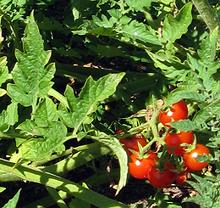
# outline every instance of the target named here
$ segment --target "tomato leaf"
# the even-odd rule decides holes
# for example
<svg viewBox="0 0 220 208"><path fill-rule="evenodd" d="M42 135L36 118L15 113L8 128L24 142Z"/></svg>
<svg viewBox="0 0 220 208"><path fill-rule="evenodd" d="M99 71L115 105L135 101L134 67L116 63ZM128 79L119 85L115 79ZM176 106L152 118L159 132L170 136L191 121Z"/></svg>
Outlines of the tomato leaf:
<svg viewBox="0 0 220 208"><path fill-rule="evenodd" d="M218 28L216 28L216 29L212 31L206 39L204 39L200 45L200 49L198 50L198 54L200 58L206 65L213 62L215 60L216 56L217 43L218 35Z"/></svg>
<svg viewBox="0 0 220 208"><path fill-rule="evenodd" d="M46 99L42 101L36 110L36 112L33 118L38 126L43 127L47 127L51 121L58 121L58 115L56 106L50 98L44 98Z"/></svg>
<svg viewBox="0 0 220 208"><path fill-rule="evenodd" d="M0 187L0 193L1 193L7 189L4 187Z"/></svg>
<svg viewBox="0 0 220 208"><path fill-rule="evenodd" d="M214 102L206 106L202 106L201 108L196 114L193 119L193 123L194 122L198 124L202 124L206 122L206 121L219 115L220 107L220 102Z"/></svg>
<svg viewBox="0 0 220 208"><path fill-rule="evenodd" d="M9 96L15 101L19 103L24 106L31 106L31 105L35 106L37 102L37 97L45 97L48 91L52 85L51 79L53 78L55 72L55 68L54 64L49 64L47 67L46 65L48 62L51 55L51 51L44 51L43 41L36 23L33 16L33 11L28 19L28 23L25 30L25 35L23 39L23 51L16 50L15 53L17 61L13 69L12 73L12 77L14 81L14 84L8 84L7 88Z"/></svg>
<svg viewBox="0 0 220 208"><path fill-rule="evenodd" d="M18 154L22 159L26 159L32 161L38 161L46 159L49 159L52 153L57 152L61 152L65 150L63 143L65 140L67 132L67 130L63 123L59 121L56 121L50 122L48 127L39 127L34 124L35 123L30 121L28 122L23 123L23 125L19 127L20 129L25 130L26 125L31 123L32 125L30 129L32 133L37 131L37 134L40 136L37 138L33 138L26 141L19 147L19 151ZM36 129L32 129L33 126Z"/></svg>
<svg viewBox="0 0 220 208"><path fill-rule="evenodd" d="M145 8L151 7L150 6L153 0L144 0L140 1L132 0L128 0L125 2L132 10L137 11L144 11L144 7Z"/></svg>
<svg viewBox="0 0 220 208"><path fill-rule="evenodd" d="M8 71L7 62L7 58L5 57L1 57L0 60L0 87L8 78L8 73L9 75Z"/></svg>
<svg viewBox="0 0 220 208"><path fill-rule="evenodd" d="M174 91L167 97L166 102L169 106L170 105L179 101L183 99L190 100L198 102L202 102L205 101L205 97L201 94L197 92L194 90L181 90L183 89L179 90L179 89L175 91Z"/></svg>
<svg viewBox="0 0 220 208"><path fill-rule="evenodd" d="M120 179L118 185L116 195L126 184L128 169L127 163L128 161L127 155L121 144L117 138L116 140L116 138L106 134L103 132L96 132L96 136L92 136L92 138L109 147L117 157L119 161L120 169Z"/></svg>
<svg viewBox="0 0 220 208"><path fill-rule="evenodd" d="M192 20L192 16L191 12L192 8L192 4L191 3L187 3L180 11L178 15L174 18L173 16L169 15L167 15L164 21L163 34L163 38L164 42L169 41L173 43L178 39L181 38L182 35L186 33L189 25L191 24Z"/></svg>
<svg viewBox="0 0 220 208"><path fill-rule="evenodd" d="M74 93L72 89L72 88L67 86L65 93L65 95L69 104L70 108L68 111L68 109L64 110L59 110L59 115L66 125L71 128L74 128L74 132L76 133L81 125L87 120L90 115L96 111L99 103L103 101L110 96L116 91L116 88L119 83L125 74L123 73L119 73L117 74L110 74L103 77L96 81L91 78L93 77L89 77L86 82L79 95L79 97L75 97Z"/></svg>
<svg viewBox="0 0 220 208"><path fill-rule="evenodd" d="M170 123L172 127L173 127L181 131L191 131L195 130L200 129L200 126L196 123L188 119L179 121L175 122L172 122Z"/></svg>
<svg viewBox="0 0 220 208"><path fill-rule="evenodd" d="M15 195L13 198L9 200L7 204L4 205L3 208L16 208L17 206L18 201L20 196L20 194L21 188Z"/></svg>
<svg viewBox="0 0 220 208"><path fill-rule="evenodd" d="M195 181L188 181L188 183L199 193L196 195L185 199L184 202L192 202L197 204L205 208L218 208L220 205L220 186L218 181L219 176L216 178L212 177L208 178L208 177L203 178L194 174L193 173L193 178L197 180Z"/></svg>
<svg viewBox="0 0 220 208"><path fill-rule="evenodd" d="M18 119L18 108L17 103L13 102L7 106L7 109L2 111L0 115L0 129L1 131L5 131L8 130L9 127L12 126L17 123Z"/></svg>

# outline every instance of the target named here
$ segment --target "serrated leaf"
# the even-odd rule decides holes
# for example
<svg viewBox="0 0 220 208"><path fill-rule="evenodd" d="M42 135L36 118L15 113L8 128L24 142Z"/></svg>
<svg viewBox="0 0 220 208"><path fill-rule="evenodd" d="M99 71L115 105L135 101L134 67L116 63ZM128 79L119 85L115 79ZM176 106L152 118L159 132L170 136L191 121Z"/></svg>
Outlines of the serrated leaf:
<svg viewBox="0 0 220 208"><path fill-rule="evenodd" d="M190 100L198 102L203 102L205 101L205 97L201 94L193 90L178 90L173 92L167 97L166 102L169 106L170 105L179 101L183 99Z"/></svg>
<svg viewBox="0 0 220 208"><path fill-rule="evenodd" d="M75 96L71 88L67 87L65 94L66 97L70 107L70 112L62 110L58 111L60 116L69 128L74 128L74 132L76 133L81 125L82 124L87 120L88 116L95 112L97 110L98 104L102 101L103 101L110 96L116 91L116 88L119 83L125 74L123 73L119 73L117 74L110 74L103 77L96 81L93 80L92 77L89 77L86 82L80 93L79 97L77 99Z"/></svg>
<svg viewBox="0 0 220 208"><path fill-rule="evenodd" d="M28 23L25 29L25 35L22 41L23 43L23 51L16 50L15 53L17 61L13 69L12 73L12 77L14 81L14 84L8 84L7 89L9 96L14 100L24 106L36 105L37 99L38 97L42 97L46 96L48 91L52 85L51 79L53 78L55 72L55 68L54 64L49 65L45 67L48 62L51 55L51 51L44 51L44 47L42 38L39 31L38 27L35 21L32 13L28 19Z"/></svg>
<svg viewBox="0 0 220 208"><path fill-rule="evenodd" d="M149 30L144 24L139 22L135 20L134 20L127 24L126 24L121 27L114 29L118 32L117 33L122 35L121 39L123 40L126 38L130 38L128 39L140 41L144 43L149 43L157 45L161 45L161 44L155 31Z"/></svg>
<svg viewBox="0 0 220 208"><path fill-rule="evenodd" d="M163 39L165 42L168 41L174 43L177 39L181 38L181 36L187 32L188 28L192 21L192 16L191 12L192 8L192 3L188 3L183 6L178 15L174 18L173 16L169 15L167 15L164 21L163 34Z"/></svg>
<svg viewBox="0 0 220 208"><path fill-rule="evenodd" d="M217 115L219 114L220 108L220 104L219 102L215 102L210 104L206 106L205 106L198 111L193 119L193 123L194 122L198 124L201 124L205 122L209 119L213 118Z"/></svg>
<svg viewBox="0 0 220 208"><path fill-rule="evenodd" d="M209 177L203 178L198 176L194 174L193 175L193 176L196 180L196 182L190 181L187 182L199 193L195 196L193 196L184 200L184 202L193 202L199 205L203 208L211 208L215 207L217 208L217 205L219 205L220 196L220 192L219 191L220 185L218 181L207 178Z"/></svg>
<svg viewBox="0 0 220 208"><path fill-rule="evenodd" d="M17 206L18 201L20 196L20 194L21 188L15 195L13 198L9 200L7 204L4 205L3 208L16 208Z"/></svg>
<svg viewBox="0 0 220 208"><path fill-rule="evenodd" d="M216 56L216 51L218 35L218 28L217 28L211 32L207 38L203 40L200 46L200 49L198 50L198 54L200 58L203 62L208 64L209 63L214 61Z"/></svg>
<svg viewBox="0 0 220 208"><path fill-rule="evenodd" d="M26 120L17 127L17 129L21 130L21 134L22 133L26 135L35 136L41 136L39 128L33 120L30 120L28 119Z"/></svg>
<svg viewBox="0 0 220 208"><path fill-rule="evenodd" d="M33 118L35 121L36 122L37 126L42 127L47 127L51 121L57 121L58 119L58 115L56 106L50 98L45 98L41 104L38 107Z"/></svg>
<svg viewBox="0 0 220 208"><path fill-rule="evenodd" d="M2 111L0 115L0 130L3 131L7 130L10 126L15 125L18 120L18 108L17 103L13 103L15 102L12 103L7 106L7 109Z"/></svg>
<svg viewBox="0 0 220 208"><path fill-rule="evenodd" d="M37 127L38 132L41 136L41 137L28 140L22 144L19 148L19 152L18 153L21 158L26 159L32 161L38 161L50 158L51 154L55 152L59 152L64 148L63 146L63 142L64 144L66 138L67 130L63 123L58 121L53 121L55 122L51 122L49 126L45 128L43 128Z"/></svg>
<svg viewBox="0 0 220 208"><path fill-rule="evenodd" d="M155 67L156 67L162 70L162 71L166 76L166 77L170 79L170 82L173 81L175 82L175 80L181 81L185 81L187 76L189 73L189 71L187 67L179 60L175 57L168 57L164 54L163 50L161 53L153 53L149 51L147 51L148 54L154 62Z"/></svg>
<svg viewBox="0 0 220 208"><path fill-rule="evenodd" d="M8 78L8 73L9 75L8 71L7 62L7 58L5 57L1 57L0 60L0 87Z"/></svg>
<svg viewBox="0 0 220 208"><path fill-rule="evenodd" d="M116 194L126 185L128 169L127 162L127 155L125 151L119 141L119 140L111 136L106 134L103 132L97 132L96 137L91 137L94 139L110 148L117 157L119 161L120 169L120 178L117 189L117 193Z"/></svg>
<svg viewBox="0 0 220 208"><path fill-rule="evenodd" d="M144 7L145 8L151 7L150 6L153 0L144 0L140 1L132 0L126 0L126 4L133 10L136 11L144 11Z"/></svg>
<svg viewBox="0 0 220 208"><path fill-rule="evenodd" d="M172 122L170 123L172 127L173 127L181 131L193 131L198 129L201 127L198 124L188 119L179 121L175 122Z"/></svg>

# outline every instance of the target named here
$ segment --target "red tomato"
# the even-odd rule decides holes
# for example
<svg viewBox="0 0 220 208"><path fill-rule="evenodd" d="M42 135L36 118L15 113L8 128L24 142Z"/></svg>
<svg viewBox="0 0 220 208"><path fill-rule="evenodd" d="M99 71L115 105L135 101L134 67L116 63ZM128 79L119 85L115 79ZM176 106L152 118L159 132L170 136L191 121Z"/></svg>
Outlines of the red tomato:
<svg viewBox="0 0 220 208"><path fill-rule="evenodd" d="M138 143L143 147L147 144L146 139L143 135L139 134L136 134L129 138L121 138L120 141L124 146L125 150L129 153L127 154L131 154L131 151L128 150L133 150L137 152L139 151Z"/></svg>
<svg viewBox="0 0 220 208"><path fill-rule="evenodd" d="M164 125L169 127L169 123L175 121L177 121L185 119L188 117L188 109L186 103L182 100L172 105L169 110L165 111L161 111L159 114L159 121Z"/></svg>
<svg viewBox="0 0 220 208"><path fill-rule="evenodd" d="M192 144L194 140L194 136L193 132L181 132L179 133L167 133L166 137L165 138L165 142L167 146L168 151L170 154L174 154L180 156L182 156L184 154L185 150L184 146L181 145L188 144Z"/></svg>
<svg viewBox="0 0 220 208"><path fill-rule="evenodd" d="M182 185L186 182L187 178L187 174L189 174L185 171L178 173L176 177L176 184L181 185Z"/></svg>
<svg viewBox="0 0 220 208"><path fill-rule="evenodd" d="M198 161L198 157L202 156L209 155L209 152L210 153L208 148L202 144L197 144L195 148L192 151L184 153L183 158L185 166L186 166L187 170L192 172L195 171L199 171L206 167L208 164L208 162L202 162Z"/></svg>
<svg viewBox="0 0 220 208"><path fill-rule="evenodd" d="M137 155L133 154L130 157L131 161L128 164L129 168L129 172L132 177L139 179L147 179L149 175L149 170L150 172L151 168L156 166L156 162L158 159L157 154L153 152L149 152L148 154L149 154L147 158L145 158L139 159Z"/></svg>
<svg viewBox="0 0 220 208"><path fill-rule="evenodd" d="M176 173L175 173L168 169L162 170L157 169L157 168L154 167L150 170L148 179L151 185L156 188L164 188L169 186L175 181L176 177Z"/></svg>

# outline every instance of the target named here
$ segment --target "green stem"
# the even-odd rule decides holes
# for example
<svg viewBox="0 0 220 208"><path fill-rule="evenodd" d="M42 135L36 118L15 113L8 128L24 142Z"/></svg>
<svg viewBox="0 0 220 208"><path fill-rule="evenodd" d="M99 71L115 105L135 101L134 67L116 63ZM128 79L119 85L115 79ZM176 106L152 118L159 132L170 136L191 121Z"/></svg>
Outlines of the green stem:
<svg viewBox="0 0 220 208"><path fill-rule="evenodd" d="M54 205L54 203L50 196L49 196L42 198L31 203L23 207L26 208L41 208L52 207L50 206ZM63 199L63 200L68 198L68 196L66 192L62 191L58 191L59 196Z"/></svg>
<svg viewBox="0 0 220 208"><path fill-rule="evenodd" d="M47 187L47 190L50 195L54 200L59 207L60 208L69 208L66 204L62 198L62 196L60 196L58 192L54 189L49 187Z"/></svg>
<svg viewBox="0 0 220 208"><path fill-rule="evenodd" d="M110 149L101 145L97 143L91 143L93 144L84 145L74 148L74 150L79 151L71 156L71 157L66 158L52 165L44 167L41 170L59 175L63 175L69 171L70 171L78 167L83 165L96 158L98 158L109 153ZM22 180L20 178L15 175L11 173L0 171L0 182L6 182ZM46 160L44 161L40 161L33 164L32 163L32 167L35 167L47 162L51 161L50 160ZM72 154L71 149L67 150L65 156L69 155L67 153Z"/></svg>
<svg viewBox="0 0 220 208"><path fill-rule="evenodd" d="M50 173L41 171L37 169L35 169L20 165L15 166L16 164L3 159L0 159L0 170L11 173L17 176L26 181L28 181L41 184L55 189L64 191L71 195L89 203L101 208L124 208L129 207L121 203L93 191L83 187L78 184Z"/></svg>
<svg viewBox="0 0 220 208"><path fill-rule="evenodd" d="M218 26L220 30L220 22L219 18L215 14L211 6L208 1L209 0L192 0L192 1L202 18L211 32L212 31ZM218 42L220 43L220 38L219 36Z"/></svg>
<svg viewBox="0 0 220 208"><path fill-rule="evenodd" d="M100 157L109 153L110 151L110 149L103 146L101 146L96 143L93 143L88 150L81 151L75 154L70 158L66 158L53 165L45 167L44 170L45 171L61 175L82 165L85 164L94 159Z"/></svg>

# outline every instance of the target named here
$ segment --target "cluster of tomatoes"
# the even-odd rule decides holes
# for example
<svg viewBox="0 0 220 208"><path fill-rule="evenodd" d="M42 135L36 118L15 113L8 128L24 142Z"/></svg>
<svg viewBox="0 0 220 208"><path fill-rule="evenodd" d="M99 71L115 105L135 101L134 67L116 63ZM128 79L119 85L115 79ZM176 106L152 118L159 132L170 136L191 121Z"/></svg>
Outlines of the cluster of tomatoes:
<svg viewBox="0 0 220 208"><path fill-rule="evenodd" d="M208 165L208 161L204 161L204 156L208 156L210 153L208 148L204 145L196 142L194 136L194 132L177 132L172 128L170 126L170 122L182 120L188 118L188 109L186 103L182 100L170 106L168 110L159 112L158 120L167 130L163 138L162 147L155 151L153 151L150 146L145 153L141 152L145 148L148 143L147 139L143 135L139 134L134 135L128 138L121 138L120 141L127 153L129 157L129 163L128 163L130 175L135 178L144 180L148 180L150 184L156 188L162 188L167 187L174 183L181 185L185 182L190 172L200 171ZM124 132L117 129L116 134L120 134ZM178 165L174 162L177 161ZM200 158L203 157L203 160Z"/></svg>

